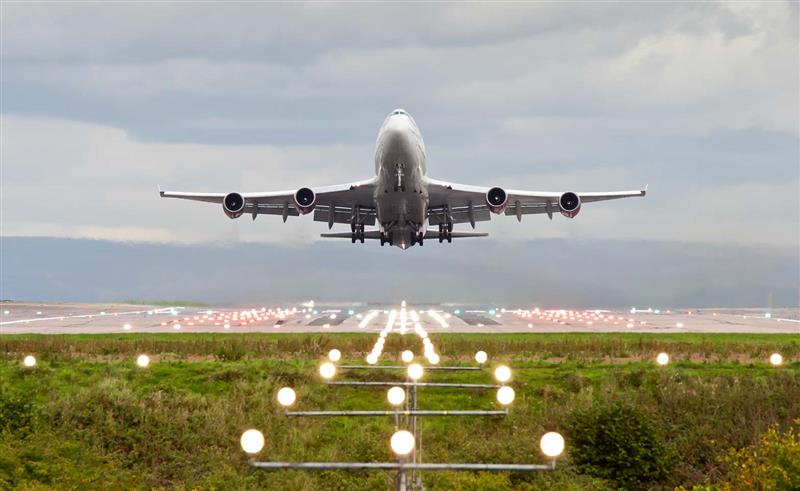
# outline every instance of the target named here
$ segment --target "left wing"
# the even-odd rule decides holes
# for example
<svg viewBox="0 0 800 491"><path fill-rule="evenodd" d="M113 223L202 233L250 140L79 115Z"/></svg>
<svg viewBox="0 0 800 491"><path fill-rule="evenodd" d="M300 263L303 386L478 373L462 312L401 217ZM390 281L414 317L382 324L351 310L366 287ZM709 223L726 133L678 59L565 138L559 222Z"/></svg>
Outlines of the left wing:
<svg viewBox="0 0 800 491"><path fill-rule="evenodd" d="M524 214L546 214L552 219L553 213L560 212L566 216L573 217L578 213L582 204L600 201L633 197L644 197L648 188L642 190L603 192L552 192L513 190L458 184L428 178L429 206L429 223L436 224L447 221L447 214L452 223L471 223L474 228L474 222L490 220L490 212L516 215L519 221ZM492 191L498 198L495 206L490 206L486 197Z"/></svg>
<svg viewBox="0 0 800 491"><path fill-rule="evenodd" d="M331 227L333 223L351 223L354 214L358 213L358 221L367 225L374 225L375 219L374 191L376 178L345 184L312 188L314 220L328 222ZM166 191L159 189L159 193L162 198L175 198L214 203L222 205L228 194L237 194L242 198L241 211L237 205L237 216L247 213L254 219L260 214L275 215L282 215L284 221L290 216L299 216L303 208L296 203L295 196L298 191L282 191L235 193L203 193Z"/></svg>

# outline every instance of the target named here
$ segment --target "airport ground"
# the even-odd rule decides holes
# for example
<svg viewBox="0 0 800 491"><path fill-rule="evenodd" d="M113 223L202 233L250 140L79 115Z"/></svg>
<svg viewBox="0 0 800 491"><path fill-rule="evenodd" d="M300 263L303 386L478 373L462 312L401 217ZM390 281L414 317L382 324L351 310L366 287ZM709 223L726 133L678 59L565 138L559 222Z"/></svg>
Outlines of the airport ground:
<svg viewBox="0 0 800 491"><path fill-rule="evenodd" d="M140 324L125 331L108 311L102 318L114 320L115 333L66 335L12 334L0 336L0 488L19 489L186 489L385 490L391 476L385 472L267 472L250 469L237 439L245 428L262 429L268 442L259 459L294 461L392 461L388 440L394 428L390 417L315 419L287 418L275 400L278 388L291 385L298 393L297 410L389 409L383 389L328 386L316 371L330 349L338 348L344 357L338 364L363 364L378 335L367 327L356 333L330 333L321 325L312 333L286 333L269 321L271 332L208 333L144 332ZM426 372L425 381L492 383L492 368L502 363L512 367L516 398L505 418L431 418L421 421L425 462L542 463L537 440L546 431L556 429L565 435L568 446L555 471L547 474L431 473L424 476L428 489L670 489L708 485L713 489L796 489L800 482L800 335L796 332L769 334L660 332L580 333L547 332L452 333L432 316L441 329L429 332L443 365L475 365L474 352L484 349L490 356L483 370L471 372ZM493 391L421 388L421 409L497 409ZM412 335L388 335L379 364L395 364L402 349L421 350L420 338ZM341 369L334 380L403 380L401 372ZM141 369L134 362L141 353L150 355L151 365ZM20 361L27 354L36 354L38 364L28 369ZM659 367L654 358L661 352L669 353L671 363ZM775 367L767 361L772 353L782 354L784 363Z"/></svg>

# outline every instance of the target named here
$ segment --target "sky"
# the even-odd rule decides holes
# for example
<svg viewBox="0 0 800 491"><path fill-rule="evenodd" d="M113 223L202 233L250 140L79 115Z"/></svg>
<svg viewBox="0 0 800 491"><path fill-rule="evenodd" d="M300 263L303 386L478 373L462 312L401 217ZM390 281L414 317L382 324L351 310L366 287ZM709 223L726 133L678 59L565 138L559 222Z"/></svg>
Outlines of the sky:
<svg viewBox="0 0 800 491"><path fill-rule="evenodd" d="M214 247L261 244L265 251L301 250L328 265L336 262L341 250L320 241L326 225L304 217L284 223L274 217L228 220L216 205L159 199L156 187L191 191L267 191L341 183L372 177L375 135L385 115L401 106L416 118L427 144L429 173L434 178L479 185L555 191L630 190L649 185L647 198L586 205L577 219L526 217L521 224L502 216L480 226L496 247L520 248L535 240L562 239L585 245L585 254L598 244L622 243L683 245L704 256L725 247L732 264L757 255L786 258L785 267L800 285L796 258L800 244L800 95L797 3L525 3L461 4L71 3L1 3L1 236L89 239L145 245ZM414 253L378 248L389 272L401 274ZM732 284L751 281L745 273L725 280ZM468 261L484 260L470 245ZM17 258L2 254L6 267ZM6 276L5 291L15 291Z"/></svg>

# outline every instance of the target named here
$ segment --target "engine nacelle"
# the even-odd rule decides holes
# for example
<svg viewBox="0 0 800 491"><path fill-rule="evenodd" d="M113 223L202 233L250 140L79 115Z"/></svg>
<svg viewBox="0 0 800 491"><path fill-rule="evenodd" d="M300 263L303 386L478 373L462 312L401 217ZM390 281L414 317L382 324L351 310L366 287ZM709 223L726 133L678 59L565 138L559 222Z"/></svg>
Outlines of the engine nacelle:
<svg viewBox="0 0 800 491"><path fill-rule="evenodd" d="M504 189L497 187L492 187L486 194L486 201L488 209L495 214L499 214L505 211L508 206L508 196Z"/></svg>
<svg viewBox="0 0 800 491"><path fill-rule="evenodd" d="M562 215L569 218L574 218L579 213L581 206L581 201L578 195L573 192L564 192L559 199L559 208Z"/></svg>
<svg viewBox="0 0 800 491"><path fill-rule="evenodd" d="M299 214L306 214L312 211L315 207L316 197L314 191L309 188L300 188L294 195L294 204Z"/></svg>
<svg viewBox="0 0 800 491"><path fill-rule="evenodd" d="M244 213L245 205L245 200L241 194L234 192L226 194L223 200L223 211L229 218L234 219L240 217Z"/></svg>

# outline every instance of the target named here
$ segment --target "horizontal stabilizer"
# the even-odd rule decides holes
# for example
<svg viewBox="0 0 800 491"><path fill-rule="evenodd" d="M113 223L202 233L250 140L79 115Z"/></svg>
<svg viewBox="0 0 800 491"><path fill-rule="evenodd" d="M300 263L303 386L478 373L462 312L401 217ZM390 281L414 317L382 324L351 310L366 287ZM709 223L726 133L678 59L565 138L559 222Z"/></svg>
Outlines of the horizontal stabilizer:
<svg viewBox="0 0 800 491"><path fill-rule="evenodd" d="M451 236L454 238L484 237L488 236L488 233L462 232L454 231ZM325 233L321 234L321 237L326 238L337 238L350 239L353 235L349 232L342 232L340 233ZM369 231L364 234L365 239L379 240L381 236L379 231ZM432 240L438 239L438 232L434 231L427 231L424 238Z"/></svg>

